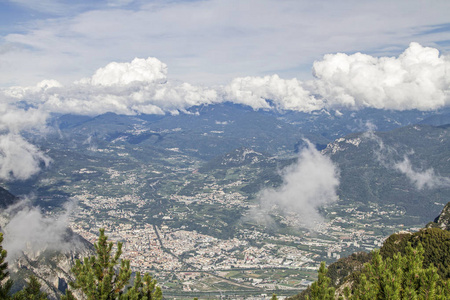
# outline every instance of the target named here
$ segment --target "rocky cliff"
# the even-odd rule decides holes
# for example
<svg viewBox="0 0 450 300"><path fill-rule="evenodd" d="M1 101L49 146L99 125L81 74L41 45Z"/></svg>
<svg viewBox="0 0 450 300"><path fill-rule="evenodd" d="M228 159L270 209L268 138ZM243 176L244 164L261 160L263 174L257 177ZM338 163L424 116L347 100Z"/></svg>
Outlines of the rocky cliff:
<svg viewBox="0 0 450 300"><path fill-rule="evenodd" d="M7 260L9 264L9 269L10 275L14 282L12 293L22 289L29 277L33 274L38 279L42 286L42 290L48 293L50 299L59 299L61 295L65 292L69 282L74 279L70 270L75 263L76 259L80 259L94 255L94 250L93 245L77 234L68 228L64 228L64 223L55 222L54 225L62 225L61 230L57 231L48 231L46 235L57 233L59 237L51 243L42 242L37 244L27 243L25 247L17 247L17 243L11 243L11 246L16 245L14 252L6 246L5 239L3 245L8 252ZM35 214L29 214L19 215L17 211L29 211L30 204L23 202L6 190L0 187L0 229L3 233L7 225L12 219L16 220L15 225L17 225L17 217L22 215L25 220L18 225L23 226L22 231L34 232L35 229L29 227L35 225L40 225L40 223L32 222L26 218L39 215L39 220L43 221L47 219L36 210L34 210ZM24 239L20 235L17 239ZM6 238L9 233L5 233Z"/></svg>
<svg viewBox="0 0 450 300"><path fill-rule="evenodd" d="M427 226L428 228L433 227L442 228L440 229L446 230L450 230L450 201L443 209L441 213L435 218L434 222L430 222Z"/></svg>
<svg viewBox="0 0 450 300"><path fill-rule="evenodd" d="M72 246L65 249L59 249L57 250L47 247L37 250L28 247L13 263L10 263L9 268L14 283L13 290L16 291L21 289L24 285L26 280L32 275L36 276L42 285L42 290L46 292L51 299L59 299L61 295L65 292L69 282L74 280L73 276L70 270L75 263L76 259L80 259L94 254L93 246L80 236L67 229L65 237Z"/></svg>

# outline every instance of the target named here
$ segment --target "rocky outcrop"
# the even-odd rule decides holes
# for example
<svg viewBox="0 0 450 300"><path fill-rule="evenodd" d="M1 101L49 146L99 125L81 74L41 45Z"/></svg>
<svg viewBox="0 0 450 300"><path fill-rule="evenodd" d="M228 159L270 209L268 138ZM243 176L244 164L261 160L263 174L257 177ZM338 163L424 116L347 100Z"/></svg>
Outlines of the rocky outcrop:
<svg viewBox="0 0 450 300"><path fill-rule="evenodd" d="M68 228L64 229L66 223L56 223L55 221L54 226L62 226L60 231L48 231L46 235L57 234L58 238L53 240L49 239L53 243L40 243L39 246L28 244L24 247L21 246L13 251L7 248L8 253L7 260L9 265L8 268L11 278L14 282L12 293L21 290L30 276L33 275L38 279L44 292L48 293L50 299L59 299L62 294L64 294L69 282L74 280L71 270L77 259L82 259L91 256L95 254L93 245L80 236ZM6 190L0 187L0 229L2 232L13 219L17 212L31 207L29 202L22 201L13 195ZM27 223L30 220L23 220L24 230L30 230L25 226L34 226ZM2 246L6 245L6 238ZM28 216L24 214L24 219Z"/></svg>
<svg viewBox="0 0 450 300"><path fill-rule="evenodd" d="M430 222L427 226L428 228L435 227L445 230L450 230L450 202L446 204L439 216L435 218L434 222Z"/></svg>
<svg viewBox="0 0 450 300"><path fill-rule="evenodd" d="M62 294L64 294L69 282L74 280L71 269L75 263L76 259L82 259L94 254L93 246L80 236L67 229L65 238L69 240L72 247L65 249L57 249L45 248L37 251L29 248L22 252L22 255L12 263L9 266L11 277L14 281L14 285L13 290L20 290L23 286L28 278L32 275L36 276L42 285L42 290L46 292L51 299L59 299Z"/></svg>

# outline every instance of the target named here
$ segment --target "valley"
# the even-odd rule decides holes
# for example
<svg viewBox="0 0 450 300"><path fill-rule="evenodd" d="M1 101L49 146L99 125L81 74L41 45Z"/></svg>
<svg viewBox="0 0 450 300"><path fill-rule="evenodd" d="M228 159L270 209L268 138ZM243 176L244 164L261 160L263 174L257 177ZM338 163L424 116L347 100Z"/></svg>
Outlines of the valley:
<svg viewBox="0 0 450 300"><path fill-rule="evenodd" d="M381 246L386 237L400 230L418 230L447 203L450 189L444 186L438 189L417 189L397 172L376 161L377 143L362 134L354 133L322 147L322 153L329 155L341 169L338 200L318 209L324 219L306 225L295 211L286 213L274 207L270 212L271 223L258 222L268 216L251 216L260 205L258 196L262 189L283 185L283 170L297 162L299 151L306 146L302 138L307 135L318 145L328 140L315 134L317 128L308 131L288 122L278 125L293 131L292 135L278 135L274 132L257 131L250 140L252 122L232 120L229 106L216 108L192 121L175 124L164 119L148 120L110 114L87 120L64 116L58 118L60 132L36 141L52 160L51 166L26 184L10 183L9 188L17 194L35 193L35 202L50 215L58 215L67 201L76 203L76 209L71 213L69 227L92 243L97 239L99 229L104 228L110 240L124 242L124 258L129 259L134 271L151 272L162 287L165 295L191 298L195 296L228 295L294 295L314 281L320 261L332 262L357 251L370 251ZM412 136L402 144L395 136L396 130L376 135L396 151L396 160L413 151L420 158L424 150L439 153L432 165L442 176L448 176L447 149L449 129L421 125L421 134L426 131L430 147L423 149L411 142L418 131L412 128L398 129L400 136ZM225 122L241 128L242 134L226 127ZM250 117L258 121L260 112L247 111ZM416 197L418 210L405 205L405 201L413 203ZM387 182L395 187L389 191L386 187ZM400 199L388 200L401 194ZM336 127L337 133L344 129Z"/></svg>

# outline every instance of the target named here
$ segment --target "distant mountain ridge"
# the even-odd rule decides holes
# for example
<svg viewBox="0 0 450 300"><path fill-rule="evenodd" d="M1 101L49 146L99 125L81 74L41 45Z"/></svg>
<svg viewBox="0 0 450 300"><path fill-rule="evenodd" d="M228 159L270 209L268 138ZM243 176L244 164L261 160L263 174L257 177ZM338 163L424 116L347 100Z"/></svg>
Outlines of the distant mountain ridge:
<svg viewBox="0 0 450 300"><path fill-rule="evenodd" d="M138 115L130 116L107 113L98 116L54 115L49 125L56 127L59 132L68 138L76 138L80 142L94 142L98 143L109 142L122 137L124 141L131 143L142 143L159 148L176 148L207 159L244 147L252 148L256 151L274 154L280 151L295 151L300 148L305 137L320 148L338 138L354 132L366 131L369 125L375 127L381 131L385 131L422 122L426 124L439 125L445 125L448 120L446 116L450 114L450 109L437 112L407 111L390 111L373 109L332 111L318 111L313 113L268 111L260 110L256 111L247 106L229 103L197 106L189 108L186 112L175 115Z"/></svg>

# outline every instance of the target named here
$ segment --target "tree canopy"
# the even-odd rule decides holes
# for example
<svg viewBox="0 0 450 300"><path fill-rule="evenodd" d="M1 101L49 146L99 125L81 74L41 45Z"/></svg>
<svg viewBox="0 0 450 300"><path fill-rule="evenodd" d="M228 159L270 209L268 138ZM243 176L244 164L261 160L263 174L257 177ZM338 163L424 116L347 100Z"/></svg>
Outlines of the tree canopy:
<svg viewBox="0 0 450 300"><path fill-rule="evenodd" d="M428 266L424 266L424 249L420 241L414 249L410 243L405 247L405 254L398 252L392 257L383 258L379 250L373 252L371 261L365 265L358 277L354 281L349 280L336 290L330 286L331 279L327 275L327 271L324 261L321 265L318 276L318 280L311 285L310 292L310 297L306 296L307 299L318 300L338 299L357 300L388 299L415 299L419 300L426 299L450 299L450 279L442 278L438 272L438 268L431 264Z"/></svg>
<svg viewBox="0 0 450 300"><path fill-rule="evenodd" d="M75 281L69 283L71 290L66 290L66 295L61 299L68 300L77 299L72 291L79 291L89 300L136 300L140 299L145 300L157 300L162 299L162 291L156 284L156 280L152 279L149 273L146 273L143 278L137 272L134 282L129 287L132 273L129 260L121 260L120 257L122 253L122 243L118 241L115 253L113 253L114 247L113 243L108 241L103 229L100 229L100 235L96 244L94 244L96 252L95 256L84 258L83 262L77 260L75 266L71 269L75 277Z"/></svg>

